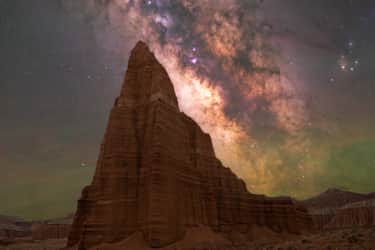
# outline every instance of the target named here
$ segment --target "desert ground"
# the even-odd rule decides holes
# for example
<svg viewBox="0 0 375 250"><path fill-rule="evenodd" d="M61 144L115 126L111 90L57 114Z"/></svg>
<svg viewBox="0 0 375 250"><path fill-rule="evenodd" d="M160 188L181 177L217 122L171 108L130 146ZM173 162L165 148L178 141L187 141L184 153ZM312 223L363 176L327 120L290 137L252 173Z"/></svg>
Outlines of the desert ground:
<svg viewBox="0 0 375 250"><path fill-rule="evenodd" d="M375 250L375 227L371 227L367 228L353 228L325 231L316 234L300 236L289 236L287 240L276 239L271 236L267 239L263 238L255 241L246 246L239 246L238 250L358 250ZM51 240L40 241L31 243L19 243L6 246L0 246L0 250L55 250L63 248L66 243L65 239ZM173 250L211 250L204 247L204 237L201 237L202 242L201 246L190 248L188 243L177 245L174 246ZM116 248L103 246L95 249L114 249ZM117 249L129 249L128 247L123 248L121 242ZM225 249L218 248L217 250L223 250Z"/></svg>
<svg viewBox="0 0 375 250"><path fill-rule="evenodd" d="M63 248L66 244L66 239L51 239L47 240L34 242L25 242L21 243L11 244L7 246L0 246L0 250L55 250Z"/></svg>

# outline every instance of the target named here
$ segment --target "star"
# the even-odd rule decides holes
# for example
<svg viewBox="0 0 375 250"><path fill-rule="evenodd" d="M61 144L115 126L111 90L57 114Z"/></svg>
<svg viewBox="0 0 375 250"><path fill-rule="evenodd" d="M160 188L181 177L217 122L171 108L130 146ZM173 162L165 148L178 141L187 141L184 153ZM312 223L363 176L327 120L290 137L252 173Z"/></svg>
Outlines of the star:
<svg viewBox="0 0 375 250"><path fill-rule="evenodd" d="M191 63L194 64L196 64L198 62L198 58L195 57L191 59Z"/></svg>

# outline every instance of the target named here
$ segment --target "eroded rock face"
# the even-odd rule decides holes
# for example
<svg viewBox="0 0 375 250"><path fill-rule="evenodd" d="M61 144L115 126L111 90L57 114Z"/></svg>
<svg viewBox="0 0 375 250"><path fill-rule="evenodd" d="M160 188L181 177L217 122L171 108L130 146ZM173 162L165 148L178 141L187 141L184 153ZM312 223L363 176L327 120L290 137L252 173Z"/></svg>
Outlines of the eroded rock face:
<svg viewBox="0 0 375 250"><path fill-rule="evenodd" d="M325 227L327 229L347 228L350 227L366 227L375 226L375 199L370 200L365 201L348 204L337 210L336 214L333 218Z"/></svg>
<svg viewBox="0 0 375 250"><path fill-rule="evenodd" d="M58 239L63 239L68 237L74 215L73 214L69 214L68 216L61 218L50 220L41 221L33 222L32 224L31 235L33 240L37 240Z"/></svg>
<svg viewBox="0 0 375 250"><path fill-rule="evenodd" d="M375 193L364 194L345 191L337 189L328 189L328 190L316 196L306 200L297 202L300 204L308 208L309 212L312 216L314 223L319 230L328 229L335 229L359 226L363 226L374 225L375 211Z"/></svg>
<svg viewBox="0 0 375 250"><path fill-rule="evenodd" d="M336 209L350 203L357 202L369 199L373 194L363 194L346 191L341 190L332 188L327 190L324 192L314 197L301 201L299 202L310 210L321 209Z"/></svg>
<svg viewBox="0 0 375 250"><path fill-rule="evenodd" d="M106 242L110 243L120 241L137 232L141 232L144 239L150 247L162 247L183 239L188 228L199 226L207 226L218 232L236 231L246 233L253 225L266 226L276 231L294 233L311 230L313 226L311 218L303 207L295 205L290 198L270 198L260 195L254 195L247 192L244 182L236 176L229 168L225 168L215 156L210 136L202 131L197 123L180 111L173 86L165 70L143 42L139 42L131 53L122 91L111 111L107 128L101 148L96 171L92 183L83 190L69 237L68 246L78 246L83 249Z"/></svg>
<svg viewBox="0 0 375 250"><path fill-rule="evenodd" d="M41 223L37 223L33 226L31 235L33 240L38 240L57 239L62 239L67 238L69 234L70 226L69 224L61 224Z"/></svg>
<svg viewBox="0 0 375 250"><path fill-rule="evenodd" d="M315 226L318 230L323 230L326 225L332 220L336 213L337 209L338 208L324 208L322 209L315 209L309 210L309 212L312 216Z"/></svg>
<svg viewBox="0 0 375 250"><path fill-rule="evenodd" d="M4 216L0 215L0 246L1 244L1 240L6 240L4 241L10 240L16 238L18 238L30 236L31 232L31 223L24 220L16 217Z"/></svg>

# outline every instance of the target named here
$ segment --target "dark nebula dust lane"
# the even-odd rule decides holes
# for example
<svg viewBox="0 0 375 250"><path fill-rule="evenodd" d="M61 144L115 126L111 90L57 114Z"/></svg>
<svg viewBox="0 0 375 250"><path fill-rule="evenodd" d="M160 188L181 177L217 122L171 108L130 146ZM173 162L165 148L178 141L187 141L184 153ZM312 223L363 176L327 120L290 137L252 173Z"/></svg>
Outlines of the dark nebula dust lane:
<svg viewBox="0 0 375 250"><path fill-rule="evenodd" d="M338 187L358 192L369 192L375 189L375 84L374 80L375 36L371 27L375 19L375 5L373 1L241 0L147 0L34 0L1 0L0 5L0 110L2 116L0 126L0 164L5 174L0 177L0 198L7 200L7 206L1 207L0 213L16 213L25 217L52 216L71 211L81 188L91 178L110 107L120 89L130 50L139 39L145 41L166 68L174 84L181 110L197 121L205 131L211 134L218 157L245 181L251 192L272 195L289 195L299 198L310 196L331 187ZM48 191L40 192L48 185Z"/></svg>

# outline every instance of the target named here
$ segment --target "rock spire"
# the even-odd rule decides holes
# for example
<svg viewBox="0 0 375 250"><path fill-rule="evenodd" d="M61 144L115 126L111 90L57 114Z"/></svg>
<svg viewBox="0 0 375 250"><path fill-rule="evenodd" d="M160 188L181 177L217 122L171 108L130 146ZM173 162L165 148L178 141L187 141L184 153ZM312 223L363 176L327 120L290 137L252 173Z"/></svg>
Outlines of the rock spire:
<svg viewBox="0 0 375 250"><path fill-rule="evenodd" d="M215 232L227 233L233 231L245 233L255 227L266 227L278 232L298 233L312 229L312 221L305 209L296 205L290 198L268 198L262 195L249 194L244 182L216 158L210 136L202 131L196 122L180 111L172 83L166 71L143 42L138 42L131 53L122 90L110 113L108 124L100 150L96 171L91 184L83 189L68 241L68 247L75 246L85 249L100 244L121 241L135 233L141 233L146 243L151 247L162 247L183 239L188 229L203 226L211 228Z"/></svg>

